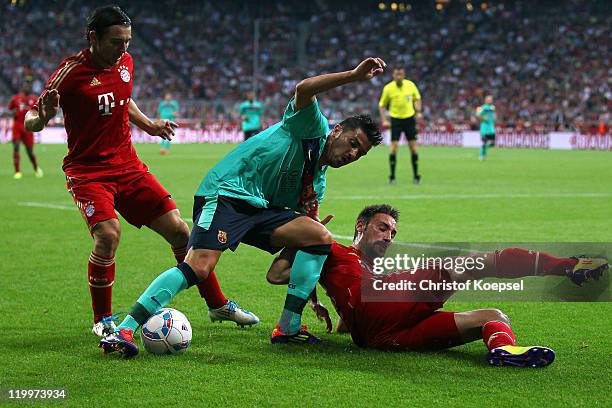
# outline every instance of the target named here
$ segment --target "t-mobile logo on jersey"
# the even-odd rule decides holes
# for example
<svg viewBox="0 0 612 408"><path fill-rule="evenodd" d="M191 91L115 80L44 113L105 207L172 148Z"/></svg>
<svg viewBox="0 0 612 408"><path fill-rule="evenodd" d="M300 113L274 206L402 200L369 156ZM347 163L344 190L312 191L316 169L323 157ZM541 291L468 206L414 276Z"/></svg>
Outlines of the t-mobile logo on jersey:
<svg viewBox="0 0 612 408"><path fill-rule="evenodd" d="M102 115L106 116L107 115L111 115L110 109L115 107L114 96L112 92L108 93L98 95L99 109L102 113Z"/></svg>

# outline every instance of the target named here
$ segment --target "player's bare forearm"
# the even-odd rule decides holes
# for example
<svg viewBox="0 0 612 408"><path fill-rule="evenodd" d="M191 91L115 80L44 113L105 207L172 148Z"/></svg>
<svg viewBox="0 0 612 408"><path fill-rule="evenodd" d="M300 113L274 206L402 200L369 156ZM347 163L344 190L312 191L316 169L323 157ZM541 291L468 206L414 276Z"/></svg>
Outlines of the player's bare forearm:
<svg viewBox="0 0 612 408"><path fill-rule="evenodd" d="M40 132L46 125L45 121L40 118L37 110L32 109L26 113L24 122L24 126L28 131L33 132Z"/></svg>
<svg viewBox="0 0 612 408"><path fill-rule="evenodd" d="M321 75L304 79L296 85L295 96L295 109L298 110L310 104L314 99L317 94L321 93L352 82L356 81L357 79L351 71L341 72Z"/></svg>
<svg viewBox="0 0 612 408"><path fill-rule="evenodd" d="M154 125L152 120L147 117L139 108L131 98L128 107L128 112L130 121L142 130L152 135Z"/></svg>
<svg viewBox="0 0 612 408"><path fill-rule="evenodd" d="M416 100L414 102L415 111L418 113L421 113L422 111L422 103L420 99Z"/></svg>
<svg viewBox="0 0 612 408"><path fill-rule="evenodd" d="M368 58L363 61L355 68L349 71L345 71L336 73L325 74L304 79L296 85L295 96L295 109L296 111L312 103L316 95L318 94L349 83L364 80L368 80L383 72L386 65L382 59L378 58Z"/></svg>
<svg viewBox="0 0 612 408"><path fill-rule="evenodd" d="M288 284L292 266L297 250L294 248L284 248L281 252L278 257L275 258L268 271L266 277L269 283L277 285L281 285Z"/></svg>
<svg viewBox="0 0 612 408"><path fill-rule="evenodd" d="M380 106L379 104L379 111L381 122L385 122L387 120L386 115L386 110L384 106Z"/></svg>
<svg viewBox="0 0 612 408"><path fill-rule="evenodd" d="M161 119L151 120L139 109L135 102L131 99L128 106L128 113L131 122L147 133L152 136L158 136L166 140L171 140L175 133L174 130L179 125L173 121Z"/></svg>
<svg viewBox="0 0 612 408"><path fill-rule="evenodd" d="M325 322L326 326L326 330L329 334L332 331L333 327L329 313L327 309L323 304L318 301L316 290L316 286L312 292L308 300L310 306L316 314L318 320Z"/></svg>

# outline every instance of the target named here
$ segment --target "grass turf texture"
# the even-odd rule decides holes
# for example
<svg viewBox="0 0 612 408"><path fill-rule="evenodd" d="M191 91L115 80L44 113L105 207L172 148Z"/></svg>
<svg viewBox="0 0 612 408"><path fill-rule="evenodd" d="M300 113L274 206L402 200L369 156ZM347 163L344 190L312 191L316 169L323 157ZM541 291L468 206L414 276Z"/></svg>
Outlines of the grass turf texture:
<svg viewBox="0 0 612 408"><path fill-rule="evenodd" d="M448 302L446 309L460 311L484 307L498 307L511 317L520 345L546 345L555 349L558 358L552 366L539 370L489 367L484 360L485 347L480 341L447 351L432 353L388 353L356 348L347 335L324 335L324 328L307 309L304 320L326 343L310 347L270 345L268 338L282 308L286 288L267 285L264 274L273 257L245 245L223 256L216 272L226 294L260 316L262 323L244 331L229 323L213 324L208 320L205 305L194 288L178 297L171 305L187 315L193 327L193 345L183 357L156 357L144 352L131 362L101 355L91 329L90 301L86 277L87 261L92 245L86 227L67 192L60 163L66 146L36 146L36 152L46 177L35 179L26 156L22 153L23 180L12 180L11 145L1 145L0 156L5 158L0 174L2 230L0 237L2 298L0 387L33 388L68 388L70 406L101 406L110 402L132 405L267 406L271 405L392 406L609 406L612 402L608 389L612 344L609 320L611 303ZM329 228L338 235L352 235L355 215L366 204L388 202L402 211L397 240L415 242L610 241L612 200L610 153L531 150L491 150L487 162L478 162L476 149L420 148L420 165L424 184L412 186L408 151L404 147L399 154L397 185L387 185L387 147L375 148L366 158L341 170L329 169L327 200L321 207L322 214L336 214ZM152 279L174 263L168 244L146 228L139 231L123 221L114 294L114 311L126 311ZM233 147L228 145L174 145L170 156L160 156L156 145L139 145L136 150L163 184L172 193L184 217L191 218L192 195L205 172Z"/></svg>

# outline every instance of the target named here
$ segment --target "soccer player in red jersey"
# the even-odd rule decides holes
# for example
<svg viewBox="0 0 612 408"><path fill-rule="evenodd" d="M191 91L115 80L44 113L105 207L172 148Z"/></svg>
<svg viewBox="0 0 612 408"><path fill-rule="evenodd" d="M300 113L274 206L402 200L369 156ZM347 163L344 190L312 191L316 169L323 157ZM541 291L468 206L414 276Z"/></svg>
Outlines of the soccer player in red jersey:
<svg viewBox="0 0 612 408"><path fill-rule="evenodd" d="M189 231L169 193L149 171L146 165L140 161L131 142L130 122L152 135L171 140L177 123L167 120L152 120L142 113L131 96L134 67L132 57L127 51L131 38L131 20L118 6L106 6L95 9L88 20L87 35L89 47L64 60L50 77L44 90L37 103L27 114L25 124L30 131L40 131L62 108L68 137L68 154L64 157L63 169L66 175L67 187L88 226L94 241L94 246L89 258L88 273L94 318L93 333L101 337L114 331L115 325L112 320L112 289L115 273L115 253L119 242L120 226L115 209L130 223L139 228L145 225L161 235L171 246L177 262L182 263L187 252ZM213 298L219 308L226 307L228 302L218 286L215 275L201 283L201 290L208 294L207 303ZM228 314L223 320L236 320Z"/></svg>
<svg viewBox="0 0 612 408"><path fill-rule="evenodd" d="M26 114L36 103L37 97L31 93L31 82L27 79L23 84L21 91L11 99L8 108L14 112L12 135L12 140L14 148L13 153L13 160L15 172L14 179L21 179L22 175L20 168L20 144L23 143L26 149L26 151L35 171L35 175L39 178L43 177L43 170L38 166L36 157L33 151L34 141L33 132L27 131L24 126L24 122Z"/></svg>
<svg viewBox="0 0 612 408"><path fill-rule="evenodd" d="M493 365L508 365L528 367L543 367L554 361L554 351L545 347L515 347L515 337L507 316L498 309L484 309L461 312L438 311L454 292L450 290L433 291L426 299L416 299L409 294L400 294L401 298L389 302L379 298L372 301L363 300L364 288L376 279L389 283L407 281L428 280L432 282L448 282L487 277L513 278L538 275L564 275L578 284L592 278L597 279L608 266L606 259L590 258L558 258L545 253L516 248L505 249L480 257L484 260L482 270L466 273L455 270L431 267L420 268L416 271L379 275L374 274L374 259L384 256L396 233L396 224L399 218L399 211L388 205L373 205L365 208L356 219L354 245L344 246L336 242L332 243L332 252L325 262L319 283L324 287L341 319L341 326L351 333L353 340L358 346L386 350L410 350L419 351L443 349L482 339L489 350L486 360ZM273 262L266 277L271 284L283 284L287 282L293 258L292 251L285 249ZM316 302L312 305L318 317L326 320L328 331L332 329L328 314L323 306Z"/></svg>

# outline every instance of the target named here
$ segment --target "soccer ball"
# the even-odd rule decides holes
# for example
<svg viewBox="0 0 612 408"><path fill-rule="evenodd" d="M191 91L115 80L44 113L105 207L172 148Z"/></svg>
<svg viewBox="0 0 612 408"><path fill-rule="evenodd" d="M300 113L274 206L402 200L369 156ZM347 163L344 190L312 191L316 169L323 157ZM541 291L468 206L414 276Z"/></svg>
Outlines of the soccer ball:
<svg viewBox="0 0 612 408"><path fill-rule="evenodd" d="M151 353L158 355L171 354L181 354L185 352L191 343L192 335L191 325L185 315L178 311L171 308L165 308L152 315L142 327L140 336L146 350Z"/></svg>

